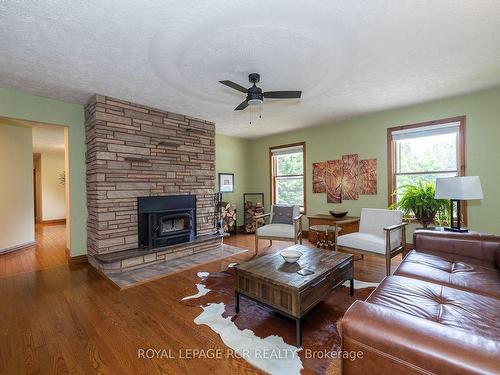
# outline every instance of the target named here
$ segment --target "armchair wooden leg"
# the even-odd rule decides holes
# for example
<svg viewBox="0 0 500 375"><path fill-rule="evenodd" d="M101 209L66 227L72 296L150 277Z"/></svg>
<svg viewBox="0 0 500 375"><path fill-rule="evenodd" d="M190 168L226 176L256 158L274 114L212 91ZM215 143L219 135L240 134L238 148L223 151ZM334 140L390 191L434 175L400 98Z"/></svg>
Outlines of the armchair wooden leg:
<svg viewBox="0 0 500 375"><path fill-rule="evenodd" d="M272 245L272 240L269 240L270 244L271 247Z"/></svg>
<svg viewBox="0 0 500 375"><path fill-rule="evenodd" d="M302 235L301 234L299 238L299 242L302 246Z"/></svg>
<svg viewBox="0 0 500 375"><path fill-rule="evenodd" d="M258 251L258 237L259 236L255 235L255 252L257 255Z"/></svg>
<svg viewBox="0 0 500 375"><path fill-rule="evenodd" d="M386 259L386 276L390 276L391 272L391 259L392 258L388 257Z"/></svg>

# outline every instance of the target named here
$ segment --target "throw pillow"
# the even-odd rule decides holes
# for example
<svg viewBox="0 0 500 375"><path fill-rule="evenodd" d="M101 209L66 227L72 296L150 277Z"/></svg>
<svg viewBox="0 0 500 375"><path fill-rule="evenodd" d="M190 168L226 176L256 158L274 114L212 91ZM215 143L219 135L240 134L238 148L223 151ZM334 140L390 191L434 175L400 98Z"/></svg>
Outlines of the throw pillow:
<svg viewBox="0 0 500 375"><path fill-rule="evenodd" d="M273 208L273 212L272 223L275 224L293 224L293 210L294 206L290 205L274 205Z"/></svg>

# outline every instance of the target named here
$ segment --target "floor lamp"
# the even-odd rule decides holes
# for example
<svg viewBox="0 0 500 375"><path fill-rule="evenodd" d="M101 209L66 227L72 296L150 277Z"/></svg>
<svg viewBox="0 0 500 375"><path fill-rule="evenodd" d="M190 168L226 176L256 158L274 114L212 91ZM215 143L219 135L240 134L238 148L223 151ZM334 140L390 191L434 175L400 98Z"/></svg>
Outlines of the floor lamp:
<svg viewBox="0 0 500 375"><path fill-rule="evenodd" d="M483 194L479 176L461 176L457 177L436 178L435 197L437 199L450 199L451 216L450 217L450 227L444 227L445 230L456 232L468 232L468 229L461 226L461 206L460 202L463 200L483 199ZM454 208L455 204L457 208L457 218L456 225L453 218L454 216Z"/></svg>

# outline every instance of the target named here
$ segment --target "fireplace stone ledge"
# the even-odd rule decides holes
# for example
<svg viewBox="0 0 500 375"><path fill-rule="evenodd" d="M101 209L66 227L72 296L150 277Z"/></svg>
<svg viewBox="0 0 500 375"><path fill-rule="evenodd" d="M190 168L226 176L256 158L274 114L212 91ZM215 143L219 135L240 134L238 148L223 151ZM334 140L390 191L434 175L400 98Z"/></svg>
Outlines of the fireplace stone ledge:
<svg viewBox="0 0 500 375"><path fill-rule="evenodd" d="M99 271L107 273L120 273L144 267L153 264L192 255L200 252L212 250L222 245L222 239L228 235L213 234L207 235L196 236L194 240L164 247L160 247L149 249L133 249L110 253L89 255L89 261L91 265Z"/></svg>

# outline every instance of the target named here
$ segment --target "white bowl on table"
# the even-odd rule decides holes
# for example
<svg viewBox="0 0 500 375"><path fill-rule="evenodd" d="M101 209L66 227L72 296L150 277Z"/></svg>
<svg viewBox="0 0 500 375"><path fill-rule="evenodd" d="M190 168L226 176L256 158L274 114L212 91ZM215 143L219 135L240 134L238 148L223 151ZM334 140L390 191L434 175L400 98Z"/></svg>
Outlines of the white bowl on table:
<svg viewBox="0 0 500 375"><path fill-rule="evenodd" d="M284 259L286 262L290 263L294 263L298 261L303 254L303 253L297 250L289 249L288 249L281 251L280 254Z"/></svg>

